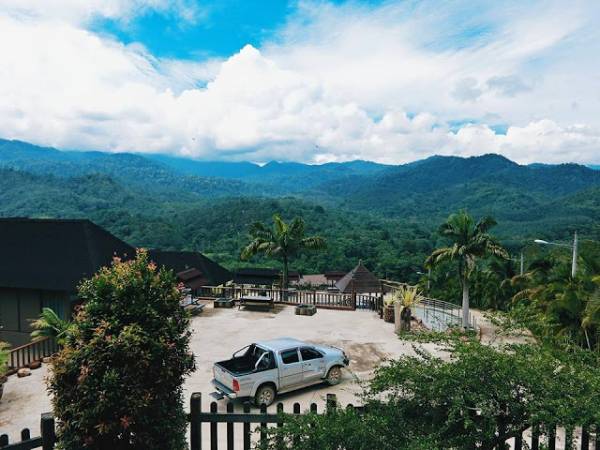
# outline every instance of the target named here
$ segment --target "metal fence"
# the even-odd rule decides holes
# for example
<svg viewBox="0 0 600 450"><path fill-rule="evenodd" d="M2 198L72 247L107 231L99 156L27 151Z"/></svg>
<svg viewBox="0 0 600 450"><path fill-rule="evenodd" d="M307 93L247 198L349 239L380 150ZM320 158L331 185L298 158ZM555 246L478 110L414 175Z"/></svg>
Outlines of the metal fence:
<svg viewBox="0 0 600 450"><path fill-rule="evenodd" d="M414 308L414 315L423 322L427 328L437 331L445 331L449 328L458 327L462 326L462 307L458 305L436 299L426 298ZM469 327L475 329L477 326L476 318L469 311L468 319Z"/></svg>

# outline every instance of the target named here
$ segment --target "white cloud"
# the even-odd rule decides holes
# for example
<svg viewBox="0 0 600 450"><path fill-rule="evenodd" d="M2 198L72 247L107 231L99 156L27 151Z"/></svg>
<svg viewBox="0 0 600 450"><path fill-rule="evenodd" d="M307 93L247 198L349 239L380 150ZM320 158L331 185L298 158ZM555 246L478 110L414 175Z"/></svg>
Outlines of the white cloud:
<svg viewBox="0 0 600 450"><path fill-rule="evenodd" d="M169 152L188 156L262 161L280 159L320 162L361 158L393 163L409 161L436 153L466 155L497 152L521 162L598 161L600 144L600 79L594 76L600 64L588 55L600 50L598 32L591 24L599 9L575 5L557 18L557 7L514 6L509 18L501 8L482 10L480 16L467 18L464 4L454 11L426 1L411 9L407 3L387 3L378 8L302 3L298 16L292 17L278 39L260 49L247 46L224 60L198 61L164 60L153 56L140 45L125 45L87 30L84 23L97 15L125 21L145 8L170 8L174 2L109 0L99 1L54 0L61 13L44 13L33 0L4 0L0 14L0 136L65 148L122 151ZM507 124L506 134L498 134L490 127L495 124ZM458 129L447 124L451 121L465 122ZM470 26L480 31L474 37Z"/></svg>
<svg viewBox="0 0 600 450"><path fill-rule="evenodd" d="M163 12L174 11L184 20L193 21L198 9L186 0L42 0L3 0L0 9L4 14L8 14L21 19L43 19L64 20L75 23L86 22L97 17L127 21L136 15L142 14L149 10L155 10Z"/></svg>

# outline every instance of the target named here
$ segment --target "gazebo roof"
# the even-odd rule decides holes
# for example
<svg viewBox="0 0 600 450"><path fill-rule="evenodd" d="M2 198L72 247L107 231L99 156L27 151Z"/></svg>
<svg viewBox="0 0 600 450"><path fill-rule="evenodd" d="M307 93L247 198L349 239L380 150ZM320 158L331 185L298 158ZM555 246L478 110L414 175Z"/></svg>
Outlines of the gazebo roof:
<svg viewBox="0 0 600 450"><path fill-rule="evenodd" d="M364 266L361 259L356 267L349 272L336 283L336 287L343 293L373 293L380 292L382 288L380 281L377 277Z"/></svg>

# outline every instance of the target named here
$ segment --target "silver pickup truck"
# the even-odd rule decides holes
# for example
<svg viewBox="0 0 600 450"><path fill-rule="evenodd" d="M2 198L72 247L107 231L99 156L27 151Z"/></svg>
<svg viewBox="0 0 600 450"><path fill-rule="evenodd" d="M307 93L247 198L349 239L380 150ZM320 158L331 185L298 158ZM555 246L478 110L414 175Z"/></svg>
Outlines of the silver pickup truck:
<svg viewBox="0 0 600 450"><path fill-rule="evenodd" d="M343 350L329 346L312 344L289 338L281 338L272 340L256 342L241 349L234 353L231 359L214 363L212 383L217 390L210 395L218 400L225 398L252 398L257 406L264 404L268 406L274 402L276 395L327 381L328 385L336 385L341 381L342 375L341 369L349 364L349 360Z"/></svg>

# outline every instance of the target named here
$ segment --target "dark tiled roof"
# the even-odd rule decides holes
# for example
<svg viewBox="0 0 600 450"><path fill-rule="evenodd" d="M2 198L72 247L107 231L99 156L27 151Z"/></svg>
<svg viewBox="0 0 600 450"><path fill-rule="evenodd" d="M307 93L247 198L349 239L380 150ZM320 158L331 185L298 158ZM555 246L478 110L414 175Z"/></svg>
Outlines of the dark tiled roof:
<svg viewBox="0 0 600 450"><path fill-rule="evenodd" d="M234 275L234 282L238 284L256 284L269 285L273 284L279 280L281 276L281 271L276 269L266 268L239 268ZM300 280L300 274L296 271L288 271L288 280Z"/></svg>
<svg viewBox="0 0 600 450"><path fill-rule="evenodd" d="M88 220L35 219L20 218L0 219L0 287L40 289L47 290L57 290L74 292L80 281L91 276L101 268L110 264L114 256L129 258L135 256L135 249L95 224Z"/></svg>
<svg viewBox="0 0 600 450"><path fill-rule="evenodd" d="M345 276L347 272L339 271L328 271L324 273L325 278L328 280L335 280L335 281L339 280Z"/></svg>
<svg viewBox="0 0 600 450"><path fill-rule="evenodd" d="M232 274L226 269L220 265L198 252L169 251L149 250L149 257L157 264L172 270L177 274L193 269L198 270L206 281L208 285L213 285L217 286L225 283L233 279Z"/></svg>
<svg viewBox="0 0 600 450"><path fill-rule="evenodd" d="M382 288L379 279L362 264L362 261L359 261L358 265L337 282L336 285L340 292L347 293L373 293L380 292Z"/></svg>

